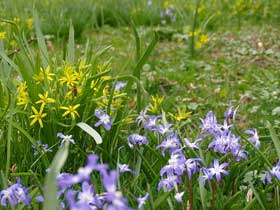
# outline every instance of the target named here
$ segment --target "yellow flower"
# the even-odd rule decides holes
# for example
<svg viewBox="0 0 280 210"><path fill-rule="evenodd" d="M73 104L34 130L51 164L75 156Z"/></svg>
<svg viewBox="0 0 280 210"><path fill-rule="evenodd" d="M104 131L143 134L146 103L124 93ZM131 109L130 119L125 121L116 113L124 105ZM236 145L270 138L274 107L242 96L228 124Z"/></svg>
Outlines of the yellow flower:
<svg viewBox="0 0 280 210"><path fill-rule="evenodd" d="M33 78L35 80L36 84L40 84L43 80L44 82L44 76L43 72L41 72L37 75L34 75Z"/></svg>
<svg viewBox="0 0 280 210"><path fill-rule="evenodd" d="M77 111L76 110L80 105L81 104L76 104L78 105L72 106L71 105L67 107L63 106L59 108L65 110L66 110L63 114L62 116L64 117L69 114L70 114L73 120L76 118L77 115L79 118L79 115Z"/></svg>
<svg viewBox="0 0 280 210"><path fill-rule="evenodd" d="M100 73L104 72L106 69L110 68L110 64L108 65L103 64L99 64L98 66L97 64L97 72Z"/></svg>
<svg viewBox="0 0 280 210"><path fill-rule="evenodd" d="M156 95L158 96L151 96L151 102L149 104L149 111L151 111L153 113L158 113L160 106L164 100L164 96L160 96Z"/></svg>
<svg viewBox="0 0 280 210"><path fill-rule="evenodd" d="M10 44L10 46L14 48L16 46L17 42L15 40L11 40L9 44Z"/></svg>
<svg viewBox="0 0 280 210"><path fill-rule="evenodd" d="M91 64L86 65L85 60L81 60L79 64L79 70L81 70L87 68L91 66Z"/></svg>
<svg viewBox="0 0 280 210"><path fill-rule="evenodd" d="M20 18L16 17L14 17L13 20L16 24L19 24L21 20Z"/></svg>
<svg viewBox="0 0 280 210"><path fill-rule="evenodd" d="M17 88L17 105L19 106L23 105L24 106L24 110L26 109L29 101L29 94L28 94L26 82L19 84Z"/></svg>
<svg viewBox="0 0 280 210"><path fill-rule="evenodd" d="M208 36L205 34L204 34L200 35L200 37L199 41L200 41L202 45L207 43L208 41Z"/></svg>
<svg viewBox="0 0 280 210"><path fill-rule="evenodd" d="M188 31L188 36L190 37L194 36L195 38L199 33L199 31L193 31L195 32L190 31L189 33Z"/></svg>
<svg viewBox="0 0 280 210"><path fill-rule="evenodd" d="M55 76L55 74L50 72L50 66L48 65L45 70L45 71L41 68L40 68L42 73L43 71L44 73L44 74L47 79L47 80L51 81L54 79L51 77Z"/></svg>
<svg viewBox="0 0 280 210"><path fill-rule="evenodd" d="M78 83L77 80L77 75L78 75L76 71L75 71L73 66L67 65L64 68L64 74L59 80L61 85L64 85L62 84L66 83L67 87L71 88L72 87L76 84Z"/></svg>
<svg viewBox="0 0 280 210"><path fill-rule="evenodd" d="M34 125L38 120L38 122L41 128L43 128L43 124L42 120L45 116L46 118L47 113L43 113L44 105L42 104L40 108L39 113L34 106L31 107L34 114L35 115L31 115L30 118L34 118L33 119L30 124L30 126Z"/></svg>
<svg viewBox="0 0 280 210"><path fill-rule="evenodd" d="M26 24L28 29L31 30L33 27L33 19L32 18L28 18L27 20L26 18Z"/></svg>
<svg viewBox="0 0 280 210"><path fill-rule="evenodd" d="M56 100L52 98L48 98L48 91L45 91L47 92L43 95L41 94L37 95L39 96L40 100L37 101L36 104L40 104L40 102L43 106L47 104L48 103L54 103L55 101Z"/></svg>
<svg viewBox="0 0 280 210"><path fill-rule="evenodd" d="M52 77L56 75L54 73L50 73L50 68L49 64L45 70L44 70L41 66L40 71L38 75L34 75L33 78L35 80L36 84L40 84L43 80L44 81L45 78L50 81L54 80L53 79Z"/></svg>
<svg viewBox="0 0 280 210"><path fill-rule="evenodd" d="M199 41L198 40L195 44L195 46L198 50L199 49L202 47L202 43Z"/></svg>
<svg viewBox="0 0 280 210"><path fill-rule="evenodd" d="M180 121L183 120L187 118L191 115L191 112L187 112L186 107L182 108L177 107L177 114L173 115L175 114L169 113L169 115L171 115L176 121Z"/></svg>
<svg viewBox="0 0 280 210"><path fill-rule="evenodd" d="M0 32L0 40L5 40L6 38L6 32Z"/></svg>
<svg viewBox="0 0 280 210"><path fill-rule="evenodd" d="M173 6L172 2L170 1L165 1L163 7L164 5L165 10L166 9L169 7Z"/></svg>

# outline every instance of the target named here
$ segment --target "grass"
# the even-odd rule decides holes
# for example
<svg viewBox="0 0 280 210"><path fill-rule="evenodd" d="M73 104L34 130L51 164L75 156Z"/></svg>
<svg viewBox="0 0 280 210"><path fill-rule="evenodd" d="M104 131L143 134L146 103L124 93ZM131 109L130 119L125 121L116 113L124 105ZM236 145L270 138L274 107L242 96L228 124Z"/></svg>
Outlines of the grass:
<svg viewBox="0 0 280 210"><path fill-rule="evenodd" d="M1 175L0 190L16 182L19 176L33 198L31 209L53 209L58 206L56 176L60 172L76 173L86 162L88 154L98 154L101 163L108 163L110 169L117 169L119 163L128 164L137 174L121 173L116 185L128 201L129 206L137 209L136 197L143 197L147 191L150 195L143 209L187 209L191 206L195 209L279 209L279 180L273 177L272 184L263 184L261 179L266 171L276 164L279 159L279 73L279 32L278 19L279 3L275 1L199 1L193 1L189 4L179 0L169 1L140 1L91 1L85 0L69 2L65 1L40 1L28 2L16 0L1 2L0 47L0 117L0 153L4 163L0 167ZM207 146L212 140L209 134L200 145L200 150L183 149L184 158L200 157L202 167L210 167L216 157L220 163L229 162L229 175L223 177L221 182L210 181L204 186L198 178L204 173L201 169L189 179L187 171L182 177L182 182L169 192L165 189L156 190L161 179L160 171L169 161L170 155L162 156L160 150L155 148L167 138L136 125L135 120L141 111L149 105L149 115L160 115L156 123L166 125L171 122L182 143L185 137L193 141L202 135L200 118L204 118L211 109L221 124L224 119L224 114L230 100L238 111L235 121L227 120L234 125L232 132L239 137L242 148L248 151L248 159L237 162L232 155L215 152ZM98 119L95 114L97 108L103 109L113 121L112 128L107 131L103 126L94 127ZM146 136L150 144L132 149L127 145L127 137L134 133ZM97 193L101 194L107 190L102 180L104 174L93 172L91 179ZM252 127L258 130L261 147L257 148L244 132ZM71 136L76 143L59 147L61 141L57 136L58 131ZM172 18L159 14L168 8L176 15L176 22L172 22ZM177 203L173 196L178 192L185 192L182 203ZM127 82L126 88L115 91L118 81ZM34 200L37 195L44 195L46 201L43 205ZM13 208L8 205L7 209L27 209L21 202ZM47 144L54 152L47 151L42 144ZM73 189L80 191L81 185L75 185ZM42 106L42 97L49 98ZM250 192L254 196L245 200ZM50 166L51 173L45 173ZM59 200L67 203L62 196ZM38 155L34 156L34 151L38 151Z"/></svg>

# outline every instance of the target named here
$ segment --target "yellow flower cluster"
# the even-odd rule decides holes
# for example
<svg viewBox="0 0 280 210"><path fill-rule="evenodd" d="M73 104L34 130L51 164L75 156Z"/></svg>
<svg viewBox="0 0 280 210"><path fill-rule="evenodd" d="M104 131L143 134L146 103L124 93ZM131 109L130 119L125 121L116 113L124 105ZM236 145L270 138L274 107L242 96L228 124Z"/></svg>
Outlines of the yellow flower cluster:
<svg viewBox="0 0 280 210"><path fill-rule="evenodd" d="M33 18L30 18L26 19L26 24L28 29L31 30L32 30L33 26Z"/></svg>
<svg viewBox="0 0 280 210"><path fill-rule="evenodd" d="M6 32L0 32L0 40L5 40L6 38Z"/></svg>
<svg viewBox="0 0 280 210"><path fill-rule="evenodd" d="M185 106L184 108L177 107L177 112L176 114L170 113L168 114L171 116L177 121L178 121L178 122L188 118L190 115L191 117L191 112L188 112Z"/></svg>
<svg viewBox="0 0 280 210"><path fill-rule="evenodd" d="M208 36L205 34L201 34L199 37L199 39L196 43L196 48L200 49L198 48L200 48L208 42Z"/></svg>
<svg viewBox="0 0 280 210"><path fill-rule="evenodd" d="M166 1L165 1L163 5L165 10L166 9L169 7L172 7L173 5L173 1L169 0L168 0Z"/></svg>
<svg viewBox="0 0 280 210"><path fill-rule="evenodd" d="M151 100L149 104L149 111L155 114L158 114L160 110L161 104L162 104L164 100L164 96L161 96L157 95L155 96L151 96Z"/></svg>
<svg viewBox="0 0 280 210"><path fill-rule="evenodd" d="M17 105L20 106L24 106L24 110L26 109L29 101L29 94L28 94L26 82L22 83L20 83L17 88Z"/></svg>
<svg viewBox="0 0 280 210"><path fill-rule="evenodd" d="M35 80L36 84L39 84L46 80L46 82L51 81L52 81L54 76L55 76L55 74L50 72L50 66L48 65L45 70L44 70L41 66L40 71L38 75L34 75L33 78Z"/></svg>

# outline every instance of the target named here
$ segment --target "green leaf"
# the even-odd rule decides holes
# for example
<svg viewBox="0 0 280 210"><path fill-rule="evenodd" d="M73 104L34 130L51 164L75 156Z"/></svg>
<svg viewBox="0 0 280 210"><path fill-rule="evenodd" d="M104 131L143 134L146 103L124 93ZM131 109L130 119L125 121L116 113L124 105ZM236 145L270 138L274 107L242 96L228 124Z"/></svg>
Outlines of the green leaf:
<svg viewBox="0 0 280 210"><path fill-rule="evenodd" d="M101 144L102 143L102 139L99 133L87 124L83 122L81 122L76 125L79 127L91 136L92 136L95 141L97 144Z"/></svg>
<svg viewBox="0 0 280 210"><path fill-rule="evenodd" d="M200 197L202 205L202 209L206 209L207 204L206 201L206 190L203 185L202 180L199 179L199 187ZM200 175L202 175L202 172L200 172Z"/></svg>
<svg viewBox="0 0 280 210"><path fill-rule="evenodd" d="M164 194L157 198L155 202L154 203L153 207L154 209L158 209L161 204L166 201L170 194L170 192L165 192Z"/></svg>
<svg viewBox="0 0 280 210"><path fill-rule="evenodd" d="M159 38L158 39L158 35L156 32L153 39L151 42L148 47L145 51L144 53L136 65L136 66L133 71L133 76L137 77L137 79L140 79L140 71L150 55L154 49L157 43Z"/></svg>
<svg viewBox="0 0 280 210"><path fill-rule="evenodd" d="M56 177L65 163L68 155L69 146L69 142L66 142L59 150L56 154L51 164L50 171L47 175L45 185L45 191L44 196L45 200L43 206L43 210L53 210L58 209L59 205L59 201L57 198L57 194Z"/></svg>
<svg viewBox="0 0 280 210"><path fill-rule="evenodd" d="M47 48L45 43L45 39L42 32L40 28L39 18L37 13L35 10L34 15L34 21L35 31L38 43L40 55L41 57L44 69L48 66L48 62L49 60Z"/></svg>
<svg viewBox="0 0 280 210"><path fill-rule="evenodd" d="M266 210L268 208L265 208L264 204L259 194L255 188L254 187L252 183L250 181L249 185L251 189L252 189L257 200L263 210Z"/></svg>
<svg viewBox="0 0 280 210"><path fill-rule="evenodd" d="M68 46L67 57L67 62L70 64L74 64L75 62L75 46L74 33L74 29L71 21L70 25L69 34Z"/></svg>
<svg viewBox="0 0 280 210"><path fill-rule="evenodd" d="M279 161L280 159L280 143L279 139L276 134L275 131L270 123L271 122L267 122L267 126L269 130L272 140L275 146L276 151Z"/></svg>

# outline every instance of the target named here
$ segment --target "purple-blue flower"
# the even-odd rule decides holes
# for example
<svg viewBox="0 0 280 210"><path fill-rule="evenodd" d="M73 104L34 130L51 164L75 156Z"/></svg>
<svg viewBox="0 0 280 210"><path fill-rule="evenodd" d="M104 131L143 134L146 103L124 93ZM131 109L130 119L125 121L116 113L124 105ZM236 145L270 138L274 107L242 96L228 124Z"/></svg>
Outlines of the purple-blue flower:
<svg viewBox="0 0 280 210"><path fill-rule="evenodd" d="M174 152L173 154L172 152L170 159L168 161L168 165L164 166L160 171L160 175L163 176L165 173L167 176L174 175L183 175L183 174L186 169L185 165L186 161L185 157L182 152Z"/></svg>
<svg viewBox="0 0 280 210"><path fill-rule="evenodd" d="M173 125L172 124L162 125L161 124L158 126L158 130L157 130L161 135L165 135L164 134L172 132L171 128Z"/></svg>
<svg viewBox="0 0 280 210"><path fill-rule="evenodd" d="M188 174L188 175L191 180L192 175L198 172L199 172L200 168L200 164L201 160L200 158L190 158L186 160L185 164Z"/></svg>
<svg viewBox="0 0 280 210"><path fill-rule="evenodd" d="M89 181L91 173L94 171L102 172L108 169L108 166L105 164L101 164L97 163L98 159L99 159L97 155L96 155L93 154L88 156L88 160L86 166L78 169L78 173L74 175L70 174L65 174L62 178L58 178L57 180L58 186L62 187L60 188L65 188L84 181Z"/></svg>
<svg viewBox="0 0 280 210"><path fill-rule="evenodd" d="M147 145L148 143L148 141L146 137L138 134L133 134L129 136L128 135L127 142L130 148L134 148L135 145Z"/></svg>
<svg viewBox="0 0 280 210"><path fill-rule="evenodd" d="M168 192L169 191L177 184L181 183L181 179L180 176L174 175L169 175L171 176L167 176L166 178L161 179L158 185L158 192L161 188L165 188Z"/></svg>
<svg viewBox="0 0 280 210"><path fill-rule="evenodd" d="M118 164L119 172L122 173L128 172L132 172L132 171L127 164Z"/></svg>
<svg viewBox="0 0 280 210"><path fill-rule="evenodd" d="M157 120L159 117L160 116L151 115L153 116L147 115L147 118L144 124L144 128L149 130L152 131L157 131Z"/></svg>
<svg viewBox="0 0 280 210"><path fill-rule="evenodd" d="M53 150L48 148L48 144L42 144L40 140L38 140L37 142L36 140L37 146L37 147L41 148L44 153L48 152L52 152ZM36 149L35 145L32 144L32 149L33 147L34 151L33 155L36 156L39 154L37 150Z"/></svg>
<svg viewBox="0 0 280 210"><path fill-rule="evenodd" d="M175 133L173 133L168 136L167 136L166 140L161 142L156 148L157 149L162 149L162 153L163 157L165 155L165 151L168 150L170 154L174 151L180 148L181 144L179 139L178 134L176 131Z"/></svg>
<svg viewBox="0 0 280 210"><path fill-rule="evenodd" d="M249 141L253 143L258 148L260 147L260 143L258 133L256 129L255 128L251 130L246 130L245 133L249 135L251 135L251 138L250 136Z"/></svg>
<svg viewBox="0 0 280 210"><path fill-rule="evenodd" d="M106 172L108 171L104 171L100 174L102 174L102 182L106 192L104 196L104 200L108 203L110 204L107 209L110 207L110 209L121 210L131 210L131 209L127 204L127 200L123 197L122 197L121 193L117 191L117 184L118 176L116 171Z"/></svg>
<svg viewBox="0 0 280 210"><path fill-rule="evenodd" d="M263 183L267 182L271 184L272 182L272 177L273 177L280 181L280 161L277 161L279 162L275 165L277 166L271 167L273 168L265 172L265 175L262 181L263 181Z"/></svg>
<svg viewBox="0 0 280 210"><path fill-rule="evenodd" d="M146 193L144 197L141 197L137 198L138 206L138 210L142 209L142 208L145 204L149 196L149 193Z"/></svg>
<svg viewBox="0 0 280 210"><path fill-rule="evenodd" d="M177 192L174 197L175 199L178 203L182 203L182 198L185 192Z"/></svg>
<svg viewBox="0 0 280 210"><path fill-rule="evenodd" d="M96 109L95 111L95 115L99 120L96 124L95 122L95 127L99 127L100 125L104 125L104 126L106 130L110 130L112 126L112 123L109 115L105 113L106 112L101 109Z"/></svg>
<svg viewBox="0 0 280 210"><path fill-rule="evenodd" d="M201 141L203 141L203 139L201 138L198 139L193 142L191 142L188 138L184 138L184 142L187 147L194 149L199 149L199 147L198 143Z"/></svg>
<svg viewBox="0 0 280 210"><path fill-rule="evenodd" d="M61 142L60 147L66 143L64 142L69 142L73 144L75 144L75 140L73 138L72 140L72 135L65 135L61 133L57 133L57 137L61 138L62 139Z"/></svg>
<svg viewBox="0 0 280 210"><path fill-rule="evenodd" d="M212 111L211 111L209 112L208 112L205 119L200 119L202 123L202 125L200 127L203 133L207 134L214 135L218 132L219 133L220 131L219 126L218 126L216 117Z"/></svg>
<svg viewBox="0 0 280 210"><path fill-rule="evenodd" d="M223 168L225 168L230 164L226 163L219 164L219 160L217 159L215 159L212 167L209 168L209 176L211 177L210 179L215 176L217 181L220 182L221 182L222 178L222 174L226 175L230 174Z"/></svg>
<svg viewBox="0 0 280 210"><path fill-rule="evenodd" d="M14 206L19 203L23 203L27 206L30 206L31 198L28 194L28 189L23 186L20 179L18 179L17 182L6 189L2 190L0 193L0 195L1 205L5 207L7 206L7 201L9 202L11 206Z"/></svg>
<svg viewBox="0 0 280 210"><path fill-rule="evenodd" d="M146 107L145 109L140 112L138 117L136 118L136 122L139 127L141 124L143 125L147 123L146 122L148 117L148 115L146 114L149 107Z"/></svg>
<svg viewBox="0 0 280 210"><path fill-rule="evenodd" d="M115 91L118 91L125 87L127 84L128 83L120 81L116 83L115 87Z"/></svg>

